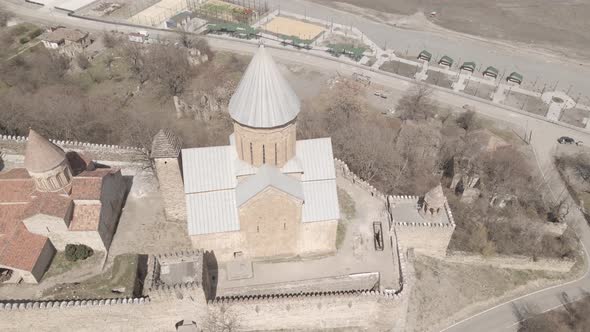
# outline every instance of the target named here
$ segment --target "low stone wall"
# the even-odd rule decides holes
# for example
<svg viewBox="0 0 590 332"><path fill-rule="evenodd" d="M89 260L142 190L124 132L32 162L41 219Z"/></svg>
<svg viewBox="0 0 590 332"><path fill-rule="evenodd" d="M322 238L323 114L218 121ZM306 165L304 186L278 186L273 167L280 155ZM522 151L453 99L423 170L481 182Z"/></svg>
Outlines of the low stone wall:
<svg viewBox="0 0 590 332"><path fill-rule="evenodd" d="M486 257L479 255L464 252L454 251L449 253L444 259L446 262L456 263L478 265L486 265L501 268L523 270L537 270L559 272L569 272L575 263L575 260L542 258L535 260L531 257L523 256L496 256Z"/></svg>

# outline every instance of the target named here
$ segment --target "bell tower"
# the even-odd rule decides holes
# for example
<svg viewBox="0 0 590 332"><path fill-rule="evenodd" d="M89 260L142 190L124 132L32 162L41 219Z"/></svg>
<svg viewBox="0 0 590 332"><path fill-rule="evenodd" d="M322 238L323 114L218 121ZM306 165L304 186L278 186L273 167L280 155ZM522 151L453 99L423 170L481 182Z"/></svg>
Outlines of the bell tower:
<svg viewBox="0 0 590 332"><path fill-rule="evenodd" d="M278 67L262 44L254 56L229 103L229 111L234 123L235 146L240 159L256 167L266 164L281 167L296 155L296 118L300 110L300 102L297 96L280 72Z"/></svg>

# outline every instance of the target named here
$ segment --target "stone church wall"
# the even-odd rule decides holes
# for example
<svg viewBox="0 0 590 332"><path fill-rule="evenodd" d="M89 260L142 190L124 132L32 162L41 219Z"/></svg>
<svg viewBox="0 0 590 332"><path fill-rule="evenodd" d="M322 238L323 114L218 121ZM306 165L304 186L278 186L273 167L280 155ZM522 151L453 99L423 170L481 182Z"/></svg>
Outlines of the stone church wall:
<svg viewBox="0 0 590 332"><path fill-rule="evenodd" d="M247 127L234 123L234 127L235 143L239 158L258 167L263 164L263 160L268 164L275 165L281 167L296 154L296 124L293 122L282 127L269 129L257 129ZM252 155L250 152L250 145L252 145Z"/></svg>
<svg viewBox="0 0 590 332"><path fill-rule="evenodd" d="M186 206L183 182L178 159L176 158L155 158L154 163L158 180L164 203L164 208L166 216L166 220L176 222L185 222L187 218Z"/></svg>
<svg viewBox="0 0 590 332"><path fill-rule="evenodd" d="M301 225L302 201L276 189L268 187L245 203L239 209L240 230L244 237L246 246L241 247L244 257L261 257L284 256L293 256L298 254L298 238Z"/></svg>
<svg viewBox="0 0 590 332"><path fill-rule="evenodd" d="M304 254L318 254L331 253L336 251L336 243L338 220L329 220L325 221L301 223L299 239L299 251Z"/></svg>
<svg viewBox="0 0 590 332"><path fill-rule="evenodd" d="M241 250L236 248L244 248L244 243L243 234L238 231L233 232L228 232L207 234L195 235L190 236L193 248L206 248L207 250L212 252L216 260L221 261L227 261L234 258L234 253Z"/></svg>

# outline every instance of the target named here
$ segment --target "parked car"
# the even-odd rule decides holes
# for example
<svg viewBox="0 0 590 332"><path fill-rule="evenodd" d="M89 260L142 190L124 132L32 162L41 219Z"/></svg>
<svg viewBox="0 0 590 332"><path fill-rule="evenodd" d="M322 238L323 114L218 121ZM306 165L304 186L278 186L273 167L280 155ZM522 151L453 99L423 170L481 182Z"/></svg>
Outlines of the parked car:
<svg viewBox="0 0 590 332"><path fill-rule="evenodd" d="M574 144L575 142L575 140L573 138L565 136L562 136L557 140L559 144Z"/></svg>

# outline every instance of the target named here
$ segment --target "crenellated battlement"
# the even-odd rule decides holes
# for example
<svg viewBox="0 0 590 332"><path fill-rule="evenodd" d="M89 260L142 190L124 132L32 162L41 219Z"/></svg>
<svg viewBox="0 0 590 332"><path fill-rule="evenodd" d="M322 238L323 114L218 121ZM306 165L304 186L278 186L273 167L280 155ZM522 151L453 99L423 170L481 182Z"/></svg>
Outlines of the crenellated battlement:
<svg viewBox="0 0 590 332"><path fill-rule="evenodd" d="M134 147L114 145L103 144L84 142L49 139L53 143L63 148L66 147L66 148L93 149L100 149L136 151L147 153L147 150L138 147ZM0 135L0 141L10 141L18 143L25 143L28 139L28 137L24 136Z"/></svg>
<svg viewBox="0 0 590 332"><path fill-rule="evenodd" d="M334 163L337 175L339 175L348 180L362 189L368 192L371 196L376 197L387 203L387 196L381 192L369 183L361 178L351 171L346 163L338 158L334 158Z"/></svg>
<svg viewBox="0 0 590 332"><path fill-rule="evenodd" d="M0 301L0 310L20 310L43 309L65 309L79 307L94 307L120 305L139 305L149 303L151 298L147 297L138 297L136 298L131 297L127 298L97 299L75 300L38 301L24 300L18 300Z"/></svg>

